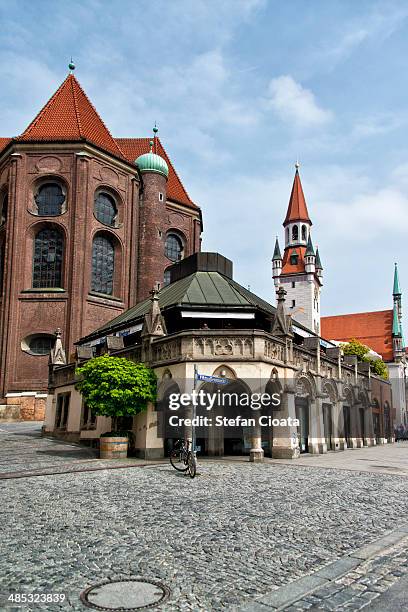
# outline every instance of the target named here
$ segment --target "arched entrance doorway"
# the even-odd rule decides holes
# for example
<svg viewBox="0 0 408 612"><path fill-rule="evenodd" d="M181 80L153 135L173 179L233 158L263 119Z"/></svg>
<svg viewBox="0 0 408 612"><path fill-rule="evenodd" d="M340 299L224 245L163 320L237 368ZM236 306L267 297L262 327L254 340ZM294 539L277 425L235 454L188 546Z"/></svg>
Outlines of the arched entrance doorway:
<svg viewBox="0 0 408 612"><path fill-rule="evenodd" d="M391 420L390 407L388 402L386 401L384 404L384 436L389 442L391 439Z"/></svg>
<svg viewBox="0 0 408 612"><path fill-rule="evenodd" d="M332 405L327 403L322 405L323 413L323 417L324 433L325 441L327 446L327 450L334 450L333 436L333 432L332 409Z"/></svg>
<svg viewBox="0 0 408 612"><path fill-rule="evenodd" d="M343 405L343 422L344 438L348 448L352 447L351 446L351 423L350 406L348 405Z"/></svg>

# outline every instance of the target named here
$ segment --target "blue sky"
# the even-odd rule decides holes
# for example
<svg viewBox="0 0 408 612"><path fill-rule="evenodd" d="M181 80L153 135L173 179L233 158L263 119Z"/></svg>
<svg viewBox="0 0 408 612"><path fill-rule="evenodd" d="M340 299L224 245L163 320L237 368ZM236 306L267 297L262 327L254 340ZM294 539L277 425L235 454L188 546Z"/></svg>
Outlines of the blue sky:
<svg viewBox="0 0 408 612"><path fill-rule="evenodd" d="M190 195L203 209L204 222L203 249L219 251L234 260L236 279L271 302L274 298L270 261L276 234L283 240L282 224L292 184L296 157L300 157L302 181L312 220L314 242L318 244L324 268L323 315L391 308L393 263L398 260L402 287L408 293L407 235L408 231L408 90L407 77L408 3L404 1L269 0L115 0L26 1L0 0L0 79L1 136L12 136L21 132L66 76L71 53L77 66L76 75L114 136L148 136L155 120L159 123L160 135Z"/></svg>

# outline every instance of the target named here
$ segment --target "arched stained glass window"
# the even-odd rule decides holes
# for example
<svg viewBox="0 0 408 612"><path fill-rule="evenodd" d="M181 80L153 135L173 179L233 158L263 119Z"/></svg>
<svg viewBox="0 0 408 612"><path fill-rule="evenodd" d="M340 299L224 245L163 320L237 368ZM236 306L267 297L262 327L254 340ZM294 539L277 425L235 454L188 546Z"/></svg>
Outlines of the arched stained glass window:
<svg viewBox="0 0 408 612"><path fill-rule="evenodd" d="M62 287L62 273L63 255L64 239L61 231L56 228L46 227L37 233L34 240L33 286L33 288L45 288Z"/></svg>
<svg viewBox="0 0 408 612"><path fill-rule="evenodd" d="M108 237L99 234L93 239L92 254L92 276L91 289L96 292L111 295L113 294L114 266L114 246L112 242Z"/></svg>
<svg viewBox="0 0 408 612"><path fill-rule="evenodd" d="M115 226L117 215L117 210L115 201L113 197L106 193L100 192L96 195L95 204L95 215L98 220L106 225Z"/></svg>
<svg viewBox="0 0 408 612"><path fill-rule="evenodd" d="M54 216L59 215L63 212L62 208L65 198L61 185L57 183L45 183L39 187L38 191L35 197L35 201L37 206L37 214L43 216Z"/></svg>
<svg viewBox="0 0 408 612"><path fill-rule="evenodd" d="M174 262L180 261L182 259L183 251L183 245L181 239L177 235L173 233L169 233L166 238L165 245L165 256L169 259Z"/></svg>

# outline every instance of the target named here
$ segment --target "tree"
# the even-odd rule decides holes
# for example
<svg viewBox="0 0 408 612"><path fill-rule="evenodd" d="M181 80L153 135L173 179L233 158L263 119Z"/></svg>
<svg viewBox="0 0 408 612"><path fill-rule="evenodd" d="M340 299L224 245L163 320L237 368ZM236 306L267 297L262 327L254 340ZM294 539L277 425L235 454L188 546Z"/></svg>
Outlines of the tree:
<svg viewBox="0 0 408 612"><path fill-rule="evenodd" d="M119 418L125 416L133 416L146 409L148 402L156 401L156 375L152 370L143 364L134 362L124 358L106 355L88 360L83 366L76 369L76 374L80 379L76 385L77 390L81 392L85 402L94 415L112 417L112 432L117 431Z"/></svg>
<svg viewBox="0 0 408 612"><path fill-rule="evenodd" d="M356 355L359 361L369 362L374 373L383 378L386 379L388 378L388 372L387 367L383 360L379 359L373 359L369 357L370 348L359 341L354 338L349 342L341 345L342 350L345 355Z"/></svg>

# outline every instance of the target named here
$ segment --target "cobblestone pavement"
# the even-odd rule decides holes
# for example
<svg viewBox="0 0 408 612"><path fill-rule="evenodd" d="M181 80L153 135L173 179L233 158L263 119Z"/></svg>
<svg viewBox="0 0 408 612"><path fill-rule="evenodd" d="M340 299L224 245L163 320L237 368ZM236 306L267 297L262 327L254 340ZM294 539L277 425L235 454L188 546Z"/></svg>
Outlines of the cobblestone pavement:
<svg viewBox="0 0 408 612"><path fill-rule="evenodd" d="M10 593L65 593L68 599L61 605L47 603L43 610L85 610L79 599L79 593L85 588L101 580L139 576L161 581L171 589L170 599L159 609L165 612L189 610L234 610L253 599L318 569L384 534L406 520L408 508L408 480L405 476L271 464L212 461L202 463L200 476L192 480L166 466L60 474L0 481L1 509L0 610L22 610L5 602ZM368 562L366 573L378 574L385 561L389 562L390 572L380 579L379 587L384 586L398 570L391 558L380 563ZM364 576L354 571L351 585L341 584L338 593L353 586L363 594ZM306 597L298 606L302 609L314 606ZM395 563L406 563L403 548ZM330 606L321 593L316 604ZM40 606L24 606L23 610L38 610Z"/></svg>
<svg viewBox="0 0 408 612"><path fill-rule="evenodd" d="M49 437L42 437L41 432L41 422L0 423L0 479L20 476L29 474L34 475L38 474L61 473L108 468L116 469L132 465L142 465L156 463L129 457L122 460L100 460L98 450L76 444L71 444Z"/></svg>
<svg viewBox="0 0 408 612"><path fill-rule="evenodd" d="M333 610L344 612L355 610L369 609L378 597L389 590L400 578L408 575L408 541L406 540L388 549L382 553L363 563L358 567L332 583L299 600L294 604L285 608L286 612L298 612L306 610ZM388 608L384 601L381 606L375 609L394 610L393 606Z"/></svg>

